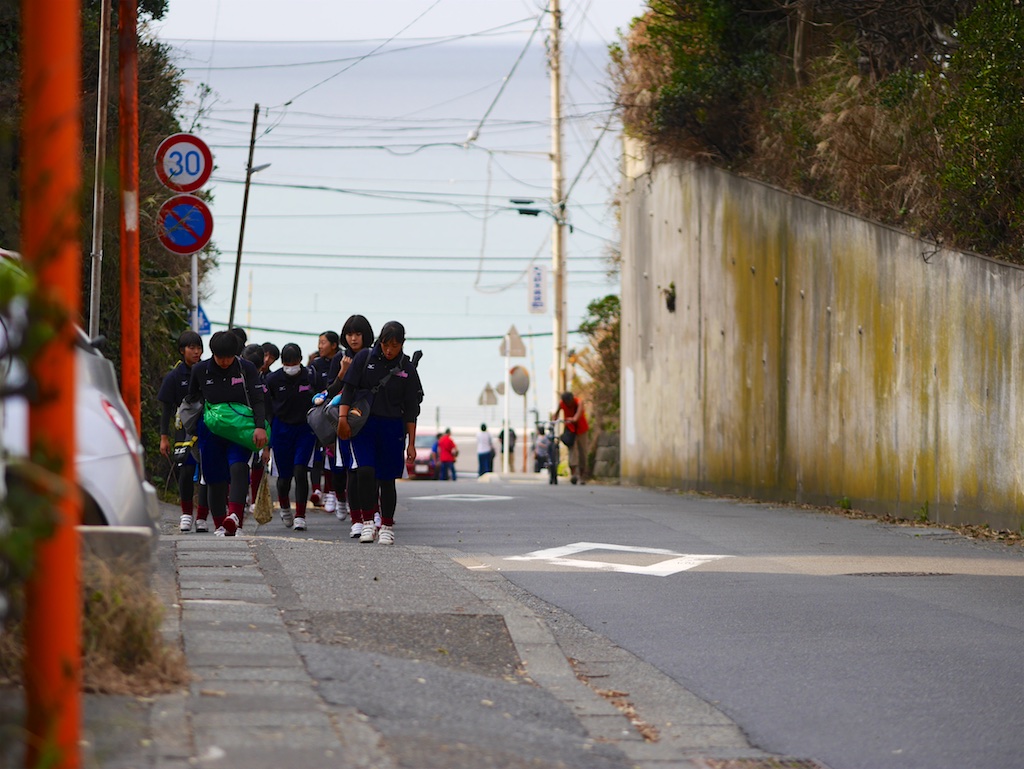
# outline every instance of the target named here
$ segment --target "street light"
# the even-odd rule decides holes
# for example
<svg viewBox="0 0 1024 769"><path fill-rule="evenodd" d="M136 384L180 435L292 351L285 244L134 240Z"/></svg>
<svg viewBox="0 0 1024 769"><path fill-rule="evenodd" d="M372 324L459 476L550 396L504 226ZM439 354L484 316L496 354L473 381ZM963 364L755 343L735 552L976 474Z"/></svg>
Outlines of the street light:
<svg viewBox="0 0 1024 769"><path fill-rule="evenodd" d="M243 199L238 246L234 276L234 280L228 325L229 329L234 326L234 320L243 247L244 234L250 185L252 175L270 167L270 163L252 167L252 152L250 151L249 163L247 167Z"/></svg>
<svg viewBox="0 0 1024 769"><path fill-rule="evenodd" d="M557 213L542 207L534 207L535 200L530 199L509 199L515 209L520 215L537 217L541 212L551 217L555 223L552 238L552 271L554 278L553 323L554 360L553 385L555 401L567 388L566 372L567 366L567 335L565 319L566 311L565 287L566 283L566 268L564 254L564 229L566 225L564 202L557 202Z"/></svg>

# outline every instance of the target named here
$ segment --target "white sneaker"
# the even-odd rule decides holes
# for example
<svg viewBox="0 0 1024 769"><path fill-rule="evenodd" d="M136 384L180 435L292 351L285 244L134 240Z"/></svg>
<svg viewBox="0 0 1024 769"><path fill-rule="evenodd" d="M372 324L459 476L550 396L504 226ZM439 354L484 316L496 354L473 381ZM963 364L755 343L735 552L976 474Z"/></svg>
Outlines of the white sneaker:
<svg viewBox="0 0 1024 769"><path fill-rule="evenodd" d="M393 526L383 525L378 534L378 544L383 545L393 545L395 541Z"/></svg>
<svg viewBox="0 0 1024 769"><path fill-rule="evenodd" d="M310 504L316 507L321 507L323 502L321 491L317 489L311 492L309 500Z"/></svg>
<svg viewBox="0 0 1024 769"><path fill-rule="evenodd" d="M346 500L337 500L337 507L335 511L336 518L341 521L345 520L349 515L350 511L349 506Z"/></svg>
<svg viewBox="0 0 1024 769"><path fill-rule="evenodd" d="M214 533L215 537L226 537L226 530L222 525L216 529Z"/></svg>
<svg viewBox="0 0 1024 769"><path fill-rule="evenodd" d="M363 524L359 540L360 543L374 543L375 527L368 524Z"/></svg>
<svg viewBox="0 0 1024 769"><path fill-rule="evenodd" d="M191 532L193 523L193 516L189 514L182 514L180 518L180 523L179 528L182 533L187 533Z"/></svg>
<svg viewBox="0 0 1024 769"><path fill-rule="evenodd" d="M295 517L294 520L293 529L299 531L305 531L307 527L306 526L306 522L304 517Z"/></svg>
<svg viewBox="0 0 1024 769"><path fill-rule="evenodd" d="M195 531L198 533L208 533L209 529L207 519L196 518L195 523Z"/></svg>
<svg viewBox="0 0 1024 769"><path fill-rule="evenodd" d="M286 528L292 528L294 521L294 515L291 509L282 509L280 512L282 522Z"/></svg>
<svg viewBox="0 0 1024 769"><path fill-rule="evenodd" d="M362 533L363 525L362 523L353 523L350 530L350 538L360 538Z"/></svg>
<svg viewBox="0 0 1024 769"><path fill-rule="evenodd" d="M327 493L324 500L324 511L330 513L336 512L337 508L337 498L336 493L332 491Z"/></svg>
<svg viewBox="0 0 1024 769"><path fill-rule="evenodd" d="M225 520L225 534L222 536L235 536L237 531L240 531L242 527L237 515L233 513L229 513Z"/></svg>
<svg viewBox="0 0 1024 769"><path fill-rule="evenodd" d="M375 528L379 530L382 526L382 520L381 515L379 511L374 513L374 524Z"/></svg>

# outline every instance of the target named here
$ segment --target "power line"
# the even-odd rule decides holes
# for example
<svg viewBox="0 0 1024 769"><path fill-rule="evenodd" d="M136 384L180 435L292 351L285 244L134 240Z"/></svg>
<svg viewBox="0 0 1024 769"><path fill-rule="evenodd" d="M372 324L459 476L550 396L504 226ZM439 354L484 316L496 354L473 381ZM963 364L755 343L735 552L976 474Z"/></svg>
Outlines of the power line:
<svg viewBox="0 0 1024 769"><path fill-rule="evenodd" d="M381 271L394 272L397 267L393 264L361 265L357 266L336 266L320 264L297 264L293 262L254 262L248 259L244 262L246 267L251 268L283 269L292 270L317 270L326 272L336 270L370 271L374 272ZM463 274L474 275L478 273L477 269L463 268L441 268L433 266L415 267L404 266L400 268L402 272L409 273L450 274ZM508 275L515 275L521 278L525 276L527 270L515 269L502 269L487 269L483 271L487 276ZM607 270L574 270L575 274L590 275L607 275Z"/></svg>
<svg viewBox="0 0 1024 769"><path fill-rule="evenodd" d="M410 335L406 337L406 342L423 342L427 341L440 342L453 342L500 341L506 339L504 334L491 335L461 336L454 337L450 336L416 336ZM244 326L249 330L303 336L319 336L323 331L294 330L248 325ZM519 333L522 338L535 338L550 337L552 332L535 332ZM228 329L228 324L222 321L210 319L211 325L220 326ZM581 335L585 334L579 328L568 332L574 335Z"/></svg>
<svg viewBox="0 0 1024 769"><path fill-rule="evenodd" d="M532 43L533 39L541 25L544 17L543 14L538 15L537 22L530 34L525 45L514 62L509 72L503 80L501 86L494 98L477 125L471 132L466 140L466 144L474 142L479 138L479 133L488 118L500 99L504 91ZM546 5L544 12L548 11Z"/></svg>
<svg viewBox="0 0 1024 769"><path fill-rule="evenodd" d="M440 0L435 0L431 5L395 34L374 48L368 53L354 61L334 74L301 91L283 104L284 107L288 107L297 99L346 72L351 69L362 61L379 51L426 15L442 1Z"/></svg>
<svg viewBox="0 0 1024 769"><path fill-rule="evenodd" d="M340 259L364 259L395 261L410 260L420 261L442 259L447 262L471 261L476 262L480 258L475 255L409 254L334 254L310 252L297 252L266 250L245 250L245 256L259 256ZM522 262L523 260L532 261L537 256L485 256L484 260L489 262L502 261ZM578 255L569 258L575 261L590 261L604 259L602 255Z"/></svg>

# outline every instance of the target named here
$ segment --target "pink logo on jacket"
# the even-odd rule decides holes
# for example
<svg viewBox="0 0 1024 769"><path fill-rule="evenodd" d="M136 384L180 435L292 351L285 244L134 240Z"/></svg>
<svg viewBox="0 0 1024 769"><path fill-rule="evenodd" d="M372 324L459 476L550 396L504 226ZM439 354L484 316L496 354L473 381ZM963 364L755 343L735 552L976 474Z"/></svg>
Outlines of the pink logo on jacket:
<svg viewBox="0 0 1024 769"><path fill-rule="evenodd" d="M245 382L244 378L242 377L232 377L230 385L240 384L244 384Z"/></svg>

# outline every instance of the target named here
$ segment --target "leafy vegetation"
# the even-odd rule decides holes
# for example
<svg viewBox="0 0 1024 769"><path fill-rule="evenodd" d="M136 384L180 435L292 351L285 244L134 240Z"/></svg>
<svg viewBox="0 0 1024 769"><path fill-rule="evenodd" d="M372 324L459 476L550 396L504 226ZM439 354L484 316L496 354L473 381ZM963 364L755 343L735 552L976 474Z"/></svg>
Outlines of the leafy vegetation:
<svg viewBox="0 0 1024 769"><path fill-rule="evenodd" d="M139 145L141 304L141 394L144 442L150 476L159 480L167 471L159 454L158 413L155 398L162 377L176 359L175 339L189 324L190 300L190 260L167 252L156 239L156 214L161 204L172 194L157 181L150 162L160 141L181 129L176 115L182 102L183 75L172 63L171 49L145 32L147 23L164 15L168 0L140 0L139 81ZM104 193L103 252L98 331L107 339L103 352L121 372L120 271L120 205L118 139L118 59L116 7L114 3L107 110L106 161L103 171ZM18 144L20 125L20 18L18 2L0 3L0 63L0 196L7 204L0 206L0 247L17 251L20 245L20 208ZM83 3L82 98L83 178L82 203L82 313L79 324L87 328L91 283L91 258L94 163L96 156L96 107L99 60L100 0L87 0ZM200 255L200 280L214 263L213 250Z"/></svg>
<svg viewBox="0 0 1024 769"><path fill-rule="evenodd" d="M587 375L586 380L575 384L574 388L588 404L588 420L596 433L618 430L620 406L619 402L620 384L620 298L616 295L609 295L589 303L586 316L578 328L588 337L589 346L575 356L577 363Z"/></svg>
<svg viewBox="0 0 1024 769"><path fill-rule="evenodd" d="M149 163L161 139L180 130L176 115L182 99L182 74L172 63L169 48L145 33L145 24L164 15L167 0L140 0L138 5L143 32L139 42L139 125L141 252L141 335L143 430L150 476L157 479L166 471L158 452L158 413L155 395L162 377L176 358L175 338L188 324L190 293L190 262L163 250L155 236L156 211L170 193L161 187ZM31 571L34 543L53 529L52 505L48 496L55 484L50 463L35 455L32 462L21 463L12 473L7 494L0 497L0 618L10 600L17 604L17 588ZM21 245L20 132L21 128L20 3L0 1L0 135L0 248L18 251ZM99 328L107 343L103 351L120 371L120 318L118 106L117 18L115 8L111 49L106 162L102 171L104 182L103 260ZM6 338L6 365L17 359L15 370L25 370L61 320L58 309L46 303L31 273L8 267L0 271L0 315L6 318L21 317L23 322L11 325L28 329L21 339ZM84 0L82 11L82 87L83 189L81 193L82 254L91 252L94 164L96 156L96 114L99 59L100 0ZM31 381L16 381L5 373L0 390L0 398L14 393L31 394ZM83 313L90 306L91 260L85 257L81 279ZM214 259L210 254L200 259L201 277ZM87 317L73 319L87 328Z"/></svg>
<svg viewBox="0 0 1024 769"><path fill-rule="evenodd" d="M149 695L179 689L188 679L187 664L180 650L164 641L160 631L164 608L137 566L123 559L108 561L88 555L83 561L83 603L82 674L84 690L98 693ZM22 625L14 621L7 632L0 634L0 684L21 682L22 678Z"/></svg>
<svg viewBox="0 0 1024 769"><path fill-rule="evenodd" d="M1024 261L1024 186L1019 148L1024 138L1024 121L1019 108L1024 96L1024 74L1019 65L1024 44L1024 17L1018 0L925 0L913 3L861 0L648 0L647 8L612 52L620 106L627 133L645 141L656 155L710 162L950 245L1017 262Z"/></svg>

